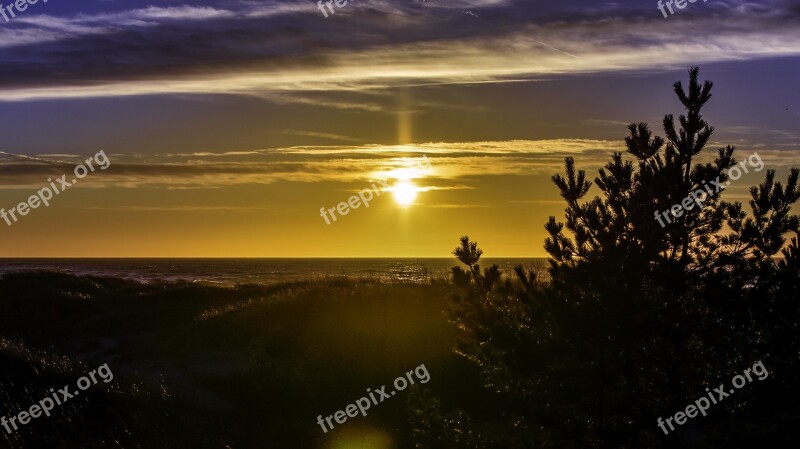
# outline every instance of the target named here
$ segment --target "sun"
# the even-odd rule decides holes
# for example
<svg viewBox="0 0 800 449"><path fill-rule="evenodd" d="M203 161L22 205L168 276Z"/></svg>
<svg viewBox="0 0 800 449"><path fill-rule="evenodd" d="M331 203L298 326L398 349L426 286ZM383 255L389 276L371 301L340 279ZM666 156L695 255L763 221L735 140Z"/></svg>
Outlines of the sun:
<svg viewBox="0 0 800 449"><path fill-rule="evenodd" d="M395 201L402 206L408 206L413 203L417 195L419 189L412 183L408 181L399 181L391 188Z"/></svg>

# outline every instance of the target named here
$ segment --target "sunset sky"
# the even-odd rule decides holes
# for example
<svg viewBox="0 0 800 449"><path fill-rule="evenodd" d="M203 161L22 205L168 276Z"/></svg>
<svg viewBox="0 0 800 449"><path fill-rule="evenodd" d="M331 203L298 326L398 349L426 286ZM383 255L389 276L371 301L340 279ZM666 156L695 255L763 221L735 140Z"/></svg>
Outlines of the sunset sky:
<svg viewBox="0 0 800 449"><path fill-rule="evenodd" d="M32 5L8 22L0 20L0 208L10 209L100 149L111 159L111 168L95 173L10 226L0 220L0 257L447 257L463 233L477 240L487 256L543 256L544 223L551 214L563 220L564 206L549 178L562 170L564 156L573 156L593 177L614 151L623 151L627 123L645 121L661 136L663 114L683 113L670 85L687 79L687 68L699 64L702 78L716 83L705 117L716 130L707 157L719 146L736 145L739 160L755 151L783 177L791 165L800 166L800 4L795 0L722 0L696 1L665 19L654 0L560 0L350 1L325 19L313 0L229 1L50 0ZM391 185L405 178L420 190L411 205L401 205L389 191L329 225L319 215L385 176ZM747 189L764 175L737 180L724 198L746 200ZM426 155L431 169L415 169Z"/></svg>

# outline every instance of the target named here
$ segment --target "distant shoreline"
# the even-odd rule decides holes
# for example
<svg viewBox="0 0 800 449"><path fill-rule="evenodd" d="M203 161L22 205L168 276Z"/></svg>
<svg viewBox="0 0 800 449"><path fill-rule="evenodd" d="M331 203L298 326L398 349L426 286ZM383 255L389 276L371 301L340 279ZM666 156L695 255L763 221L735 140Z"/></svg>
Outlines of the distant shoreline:
<svg viewBox="0 0 800 449"><path fill-rule="evenodd" d="M353 279L365 278L396 282L420 282L435 278L445 278L449 275L453 266L460 265L455 258L243 258L197 258L189 259L145 258L101 258L59 259L37 258L15 259L0 259L0 276L9 273L37 271L53 272L78 276L92 276L128 279L143 282L203 282L232 285L247 284L273 284L279 282L316 279L342 276ZM497 264L506 275L511 274L515 265L520 264L528 268L544 267L548 264L544 258L489 258L481 261L485 267Z"/></svg>

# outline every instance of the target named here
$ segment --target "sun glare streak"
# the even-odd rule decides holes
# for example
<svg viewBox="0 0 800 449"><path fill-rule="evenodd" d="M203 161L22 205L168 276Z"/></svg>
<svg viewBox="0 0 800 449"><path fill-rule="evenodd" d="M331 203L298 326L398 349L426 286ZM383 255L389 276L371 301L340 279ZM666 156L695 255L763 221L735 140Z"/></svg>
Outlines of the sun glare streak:
<svg viewBox="0 0 800 449"><path fill-rule="evenodd" d="M422 158L413 157L411 158L401 158L393 160L387 164L398 166L397 168L390 168L386 170L373 172L372 175L379 178L388 178L395 179L399 181L410 181L430 176L434 172L429 159L424 154Z"/></svg>
<svg viewBox="0 0 800 449"><path fill-rule="evenodd" d="M392 170L386 173L390 177L396 179L400 181L408 181L420 178L426 174L423 171L415 167L410 168L401 168Z"/></svg>

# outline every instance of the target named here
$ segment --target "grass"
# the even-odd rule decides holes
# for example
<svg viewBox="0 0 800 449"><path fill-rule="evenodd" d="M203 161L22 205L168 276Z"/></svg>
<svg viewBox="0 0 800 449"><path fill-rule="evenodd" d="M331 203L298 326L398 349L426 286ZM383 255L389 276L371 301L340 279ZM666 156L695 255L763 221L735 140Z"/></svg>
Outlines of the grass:
<svg viewBox="0 0 800 449"><path fill-rule="evenodd" d="M50 447L73 448L111 447L328 448L354 446L374 447L368 441L379 441L382 448L410 448L405 403L411 393L404 392L373 408L367 417L352 418L325 435L316 423L317 415L329 416L366 394L366 388L378 388L424 362L432 378L425 386L456 405L481 402L476 373L451 351L456 333L443 314L451 286L437 279L424 284L387 283L374 279L333 278L266 285L214 286L181 282L144 284L115 278L79 277L56 273L32 272L9 274L0 279L0 337L7 339L0 347L3 374L0 390L6 416L31 406L44 396L41 391L73 383L91 368L108 363L116 378L107 388L95 385L85 397L49 418L37 419L31 432L4 436L9 447Z"/></svg>

